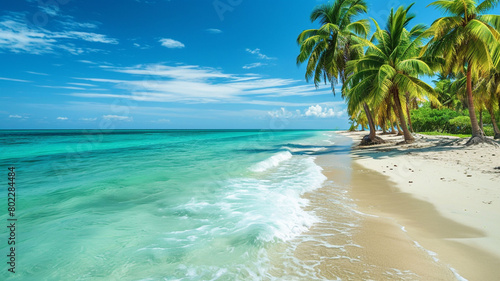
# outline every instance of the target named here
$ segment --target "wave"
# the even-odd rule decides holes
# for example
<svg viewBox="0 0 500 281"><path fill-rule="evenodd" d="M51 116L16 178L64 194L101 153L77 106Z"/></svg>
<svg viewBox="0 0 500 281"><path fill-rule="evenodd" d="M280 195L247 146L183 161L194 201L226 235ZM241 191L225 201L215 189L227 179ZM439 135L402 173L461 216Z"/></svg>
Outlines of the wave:
<svg viewBox="0 0 500 281"><path fill-rule="evenodd" d="M250 170L254 172L263 172L269 169L277 166L282 162L291 159L293 155L288 151L284 151L276 154L263 161L260 162L251 167Z"/></svg>

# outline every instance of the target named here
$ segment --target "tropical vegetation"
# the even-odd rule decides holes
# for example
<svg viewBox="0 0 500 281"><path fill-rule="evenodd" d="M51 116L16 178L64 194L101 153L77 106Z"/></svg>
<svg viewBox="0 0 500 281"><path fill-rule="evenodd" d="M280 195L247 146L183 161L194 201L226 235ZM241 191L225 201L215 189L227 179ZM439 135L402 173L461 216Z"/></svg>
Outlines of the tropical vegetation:
<svg viewBox="0 0 500 281"><path fill-rule="evenodd" d="M365 0L337 0L332 3L318 6L311 12L311 22L319 21L321 27L302 31L297 39L300 49L296 64L307 63L305 77L307 81L312 80L317 87L321 82L330 83L333 91L336 83L342 83L342 96L346 101L352 129L359 125L370 128L370 134L363 139L365 144L378 143L381 139L376 136L376 130L380 129L384 133L396 133L403 135L404 143L414 142L413 132L424 131L457 134L471 134L467 145L492 141L486 136L500 137L498 122L500 117L500 15L487 14L500 0L438 0L428 5L443 12L443 17L437 19L428 27L422 24L414 24L415 15L411 13L413 4L392 9L383 28L377 20L364 18L369 12ZM432 86L424 82L425 76L434 78Z"/></svg>

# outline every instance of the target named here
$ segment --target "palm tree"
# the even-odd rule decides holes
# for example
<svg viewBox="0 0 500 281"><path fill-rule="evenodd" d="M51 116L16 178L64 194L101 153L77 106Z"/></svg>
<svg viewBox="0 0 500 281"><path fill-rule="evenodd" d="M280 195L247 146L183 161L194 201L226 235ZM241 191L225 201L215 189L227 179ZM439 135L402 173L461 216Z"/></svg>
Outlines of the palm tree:
<svg viewBox="0 0 500 281"><path fill-rule="evenodd" d="M348 69L354 73L346 82L343 89L349 97L349 102L356 104L366 101L375 106L384 102L388 97L394 101L395 112L404 135L405 142L410 143L415 140L408 129L403 105L406 101L404 96L407 91L415 96L422 96L427 93L431 97L434 93L433 88L416 77L416 74L432 75L434 72L429 64L418 56L422 42L422 35L425 30L425 25L416 25L409 32L406 28L415 15L407 14L413 4L406 8L400 7L396 12L392 9L388 19L387 28L383 30L374 19L376 30L371 41L364 40L362 45L368 47L364 57L348 62Z"/></svg>
<svg viewBox="0 0 500 281"><path fill-rule="evenodd" d="M500 34L500 16L483 14L498 4L499 0L486 0L479 3L475 0L440 0L432 3L428 6L434 6L444 11L447 15L434 21L428 33L433 37L422 51L431 56L439 56L444 58L444 72L449 73L462 73L466 78L466 89L469 111L472 127L472 136L467 145L487 141L479 126L474 105L472 80L486 76L489 71L496 66L500 60L500 48L499 44Z"/></svg>
<svg viewBox="0 0 500 281"><path fill-rule="evenodd" d="M323 81L331 84L334 95L335 93L335 85L340 81L344 83L348 75L346 71L346 65L348 61L359 58L363 53L363 49L359 47L352 47L358 44L360 36L365 38L368 34L370 28L368 19L363 19L355 21L355 17L367 12L367 3L363 0L337 0L332 4L324 4L316 7L312 12L310 18L311 22L319 21L322 26L318 29L313 29L305 30L297 37L297 42L300 46L300 52L297 58L297 64L299 65L307 61L305 77L308 83L312 78L316 87ZM364 107L365 113L369 123L370 131L370 139L375 141L375 125L368 106L365 103Z"/></svg>
<svg viewBox="0 0 500 281"><path fill-rule="evenodd" d="M346 76L345 71L346 62L352 59L355 59L364 52L359 48L352 48L352 45L357 44L359 36L366 37L369 32L369 22L365 19L354 21L354 17L367 12L367 3L363 0L338 0L331 4L325 4L317 6L312 12L310 18L311 22L319 21L322 26L318 29L313 29L305 30L297 37L297 42L300 46L300 52L297 58L297 64L299 65L307 61L305 77L308 82L312 79L317 87L322 81L331 83L332 86L340 80L344 81Z"/></svg>
<svg viewBox="0 0 500 281"><path fill-rule="evenodd" d="M495 113L495 108L500 105L500 72L493 70L490 76L489 76L482 81L480 88L480 97L482 100L491 117L492 122L495 136L493 137L496 139L500 139L500 130L496 122Z"/></svg>

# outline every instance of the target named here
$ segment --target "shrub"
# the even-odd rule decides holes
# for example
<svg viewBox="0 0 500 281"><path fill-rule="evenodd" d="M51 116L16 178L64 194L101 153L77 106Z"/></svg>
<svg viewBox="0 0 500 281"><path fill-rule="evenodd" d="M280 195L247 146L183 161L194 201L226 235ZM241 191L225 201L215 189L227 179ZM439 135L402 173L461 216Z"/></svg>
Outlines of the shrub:
<svg viewBox="0 0 500 281"><path fill-rule="evenodd" d="M449 130L449 120L450 120L464 114L450 109L431 109L429 105L425 105L419 109L411 111L412 124L415 131L420 132L424 132L439 131L443 132Z"/></svg>
<svg viewBox="0 0 500 281"><path fill-rule="evenodd" d="M449 132L453 134L470 134L472 133L471 122L470 118L467 116L459 116L449 120Z"/></svg>

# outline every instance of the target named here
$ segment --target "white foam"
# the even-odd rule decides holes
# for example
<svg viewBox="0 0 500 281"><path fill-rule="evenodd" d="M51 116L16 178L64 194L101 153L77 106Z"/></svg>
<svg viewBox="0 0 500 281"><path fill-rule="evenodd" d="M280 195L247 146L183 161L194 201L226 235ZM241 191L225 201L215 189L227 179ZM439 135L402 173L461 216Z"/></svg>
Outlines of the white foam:
<svg viewBox="0 0 500 281"><path fill-rule="evenodd" d="M292 158L292 154L288 151L284 151L286 152L281 152L274 155L265 160L258 163L251 167L250 170L254 172L263 172L269 169L277 166L282 162L288 160Z"/></svg>
<svg viewBox="0 0 500 281"><path fill-rule="evenodd" d="M432 251L428 250L419 244L418 242L414 241L415 245L428 253L432 258L435 262L439 262L439 260L437 257L437 253L436 253ZM448 267L457 279L459 281L467 281L469 280L465 278L460 275L457 271L457 270L452 267L448 266Z"/></svg>

